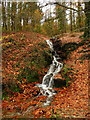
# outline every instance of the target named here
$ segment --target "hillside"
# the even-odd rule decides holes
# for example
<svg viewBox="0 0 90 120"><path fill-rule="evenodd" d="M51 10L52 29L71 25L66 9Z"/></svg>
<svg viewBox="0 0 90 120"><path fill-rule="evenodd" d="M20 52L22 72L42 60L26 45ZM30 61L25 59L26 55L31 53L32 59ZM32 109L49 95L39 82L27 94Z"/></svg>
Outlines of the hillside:
<svg viewBox="0 0 90 120"><path fill-rule="evenodd" d="M89 56L85 55L87 56L81 57L86 54L88 53L84 51L88 51L90 45L87 41L82 44L75 50L71 52L67 60L64 60L64 67L61 72L55 78L66 80L67 80L67 85L61 86L63 87L54 88L57 92L57 93L52 99L52 103L48 106L43 106L43 102L45 101L47 96L37 96L39 92L39 88L35 87L36 82L37 83L41 83L43 77L46 73L48 69L51 62L51 55L49 51L49 47L46 45L45 40L50 38L43 35L37 33L29 32L20 32L22 33L18 33L7 35L3 34L2 40L3 39L2 45L3 45L2 49L3 53L2 55L3 59L2 61L3 73L3 82L2 80L3 88L3 99L2 103L3 107L3 118L85 118L90 117L89 110L89 94L88 96L89 86L88 88L89 83L88 78L89 74L88 70L89 62ZM83 40L79 38L82 34L83 33L75 33L69 34L69 33L64 35L59 39L62 40L63 45L65 43L74 42L79 43Z"/></svg>

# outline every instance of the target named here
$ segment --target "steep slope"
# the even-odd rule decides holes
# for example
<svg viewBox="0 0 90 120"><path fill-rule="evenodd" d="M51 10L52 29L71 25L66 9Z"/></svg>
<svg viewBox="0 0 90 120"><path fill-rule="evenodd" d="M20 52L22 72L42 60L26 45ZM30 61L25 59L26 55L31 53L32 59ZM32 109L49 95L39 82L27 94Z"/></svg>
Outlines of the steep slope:
<svg viewBox="0 0 90 120"><path fill-rule="evenodd" d="M71 75L68 71L67 73L68 75L71 79L69 82L67 87L64 86L59 88L55 88L55 89L57 92L57 94L50 100L52 101L50 106L43 106L44 101L45 101L47 96L37 96L39 92L39 88L35 87L34 87L37 82L30 83L26 83L26 81L25 80L21 80L24 82L20 83L19 84L19 85L22 90L23 91L17 92L19 91L15 92L7 91L10 92L14 95L5 99L4 99L2 103L3 107L3 118L56 118L54 117L63 118L82 118L89 117L89 112L88 108L89 104L88 102L89 98L88 93L89 90L88 85L89 85L88 78L89 75L88 70L88 66L89 60L87 59L82 60L78 59L85 53L79 52L85 48L87 48L88 51L87 44L84 45L83 45L76 50L71 53L68 59L64 61L64 64L68 66L68 68L72 68L72 73ZM12 39L8 39L12 41L13 39L17 40L18 42L16 43L20 43L22 40L24 42L24 46L15 45L16 41L11 44L14 50L9 46L9 49L6 49L4 52L3 57L5 57L3 62L4 72L4 80L7 84L7 77L9 73L15 74L19 74L14 71L19 68L17 66L15 69L12 67L13 63L18 61L20 59L21 67L25 67L25 64L22 63L24 56L23 55L28 55L28 51L29 53L34 47L38 48L36 46L41 40L41 42L48 38L44 36L43 35L31 33L31 35L30 37L30 33L18 33L22 35L19 39L17 38L16 37L19 34L15 34L15 35L15 39L13 35ZM63 36L63 38L61 38L63 43L66 43L67 39L68 41L69 42L75 42L76 39L78 43L79 42L82 40L79 37L81 34L74 33L75 36L68 34L67 36ZM60 79L62 78L61 74L63 71L63 70L55 77ZM12 55L16 55L14 59L15 60L10 60ZM42 70L46 72L48 70L43 68L40 70ZM7 38L5 42L9 42ZM47 50L48 48L46 45L45 49ZM22 37L23 34L23 38L25 35L25 39L23 39ZM41 71L39 71L39 72L41 76ZM45 73L44 73L41 78L43 77ZM34 70L33 68L32 66L32 70Z"/></svg>

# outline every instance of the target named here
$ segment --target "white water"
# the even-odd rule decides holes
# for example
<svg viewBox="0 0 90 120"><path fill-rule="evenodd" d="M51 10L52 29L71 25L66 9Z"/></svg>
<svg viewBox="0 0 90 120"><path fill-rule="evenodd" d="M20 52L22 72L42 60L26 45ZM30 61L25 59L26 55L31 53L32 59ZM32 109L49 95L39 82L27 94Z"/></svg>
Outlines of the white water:
<svg viewBox="0 0 90 120"><path fill-rule="evenodd" d="M45 95L47 95L47 99L45 103L43 104L45 105L49 105L51 101L50 97L51 99L52 97L52 96L56 94L54 90L53 91L54 79L55 75L57 75L61 70L63 66L63 63L58 62L58 61L60 58L58 54L54 51L53 44L50 40L46 40L46 41L49 46L51 50L55 52L54 56L53 54L53 59L52 64L51 64L49 69L46 75L43 77L42 84L37 84L36 86L40 88L40 94Z"/></svg>

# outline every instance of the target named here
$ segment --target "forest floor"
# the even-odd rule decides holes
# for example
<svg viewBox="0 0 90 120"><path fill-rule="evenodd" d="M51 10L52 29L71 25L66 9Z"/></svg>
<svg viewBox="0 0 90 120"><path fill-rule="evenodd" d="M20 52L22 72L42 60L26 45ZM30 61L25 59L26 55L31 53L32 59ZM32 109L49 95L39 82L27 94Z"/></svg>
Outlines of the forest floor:
<svg viewBox="0 0 90 120"><path fill-rule="evenodd" d="M41 96L43 95L37 96L37 95L39 92L39 88L34 86L36 85L35 84L39 82L34 82L26 84L24 81L22 85L21 83L20 86L22 90L22 92L14 92L14 94L6 99L2 100L2 114L3 112L2 118L70 118L68 119L75 118L86 118L86 119L90 117L89 108L89 82L88 78L89 74L89 60L86 60L86 59L82 61L77 59L85 53L79 52L80 51L87 47L87 45L83 45L71 53L70 57L65 61L64 60L64 64L66 64L70 67L74 69L74 71L72 75L70 77L75 79L70 81L72 83L67 87L55 88L55 89L57 92L57 94L53 96L51 104L48 106L44 106L43 104L46 100L47 96ZM22 43L23 38L18 40L18 37L20 37L20 35L26 36L25 46L16 49L15 45L14 43L12 47L5 50L3 56L3 69L4 83L6 82L8 78L6 75L11 73L15 75L18 74L18 68L14 68L11 66L15 63L20 59L22 66L23 68L23 62L22 64L23 59L20 58L24 57L22 56L29 53L27 52L32 49L35 45L36 44L41 41L44 41L49 38L37 33L32 33L26 32L28 33L20 33L8 35L3 34L3 37L6 36L6 41L2 43L4 44L10 41L7 40L8 36L13 38L17 40L18 46L21 41ZM80 43L79 42L82 40L78 37L83 34L81 33L70 33L66 34L59 39L61 39L63 43L74 42ZM13 61L13 59L15 52L17 55ZM60 78L60 72L56 77L56 78ZM47 69L44 70L47 71ZM11 60L8 59L10 58Z"/></svg>

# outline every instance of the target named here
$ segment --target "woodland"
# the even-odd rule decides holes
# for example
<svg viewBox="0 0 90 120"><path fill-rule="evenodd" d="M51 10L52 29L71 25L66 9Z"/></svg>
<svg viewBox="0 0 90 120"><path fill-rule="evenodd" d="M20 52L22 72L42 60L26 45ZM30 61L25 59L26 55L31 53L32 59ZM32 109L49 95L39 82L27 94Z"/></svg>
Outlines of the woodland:
<svg viewBox="0 0 90 120"><path fill-rule="evenodd" d="M35 118L39 119L40 118L45 119L43 118L54 120L73 119L77 120L78 118L81 120L85 119L86 120L90 119L90 104L89 79L90 75L89 71L90 51L90 1L86 2L85 1L81 2L46 2L42 3L38 1L39 2L27 2L23 0L22 2L15 2L4 0L1 4L2 7L1 12L1 25L0 30L2 31L2 35L0 37L0 58L1 56L0 65L0 76L1 80L0 83L2 93L1 98L1 119L4 120L14 119L16 120L21 119L30 120ZM47 99L47 95L39 94L41 88L34 86L39 83L42 84L42 80L49 68L52 61L52 54L50 49L45 40L53 38L57 39L62 42L62 46L60 46L63 52L64 53L60 53L63 63L63 67L59 73L55 76L54 81L54 89L56 93L51 99L50 105L43 106L45 105L43 104Z"/></svg>

